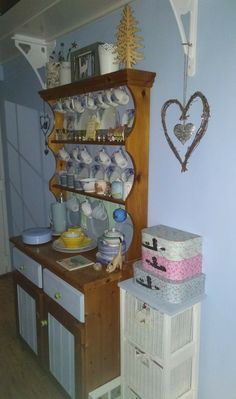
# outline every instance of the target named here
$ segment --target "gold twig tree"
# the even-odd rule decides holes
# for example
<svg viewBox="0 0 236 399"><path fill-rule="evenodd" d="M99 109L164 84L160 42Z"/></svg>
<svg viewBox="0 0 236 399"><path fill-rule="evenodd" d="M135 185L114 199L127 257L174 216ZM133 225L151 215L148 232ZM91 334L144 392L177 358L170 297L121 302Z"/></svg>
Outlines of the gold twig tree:
<svg viewBox="0 0 236 399"><path fill-rule="evenodd" d="M123 10L123 14L119 24L117 30L116 36L117 40L115 44L116 46L116 54L117 52L116 62L123 64L125 68L132 68L134 64L138 61L143 59L143 54L137 50L144 47L141 43L144 39L136 34L141 30L138 27L138 22L133 15L133 11L129 5L126 5Z"/></svg>

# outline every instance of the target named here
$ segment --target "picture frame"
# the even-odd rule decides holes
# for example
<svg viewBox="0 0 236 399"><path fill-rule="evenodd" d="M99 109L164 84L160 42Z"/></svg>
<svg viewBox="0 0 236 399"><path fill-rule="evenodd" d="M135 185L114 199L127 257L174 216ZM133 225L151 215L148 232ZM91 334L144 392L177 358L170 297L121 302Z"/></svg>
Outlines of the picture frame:
<svg viewBox="0 0 236 399"><path fill-rule="evenodd" d="M75 51L71 52L70 58L71 62L71 78L72 82L92 77L100 74L100 67L98 49L99 45L104 43L102 42L97 42L92 44Z"/></svg>

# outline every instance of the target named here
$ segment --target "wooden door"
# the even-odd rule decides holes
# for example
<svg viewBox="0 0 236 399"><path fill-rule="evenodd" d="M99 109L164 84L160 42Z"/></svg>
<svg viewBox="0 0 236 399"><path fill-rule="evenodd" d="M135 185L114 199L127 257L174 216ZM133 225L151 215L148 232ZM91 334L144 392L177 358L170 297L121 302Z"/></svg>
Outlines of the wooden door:
<svg viewBox="0 0 236 399"><path fill-rule="evenodd" d="M6 202L5 178L4 174L3 155L2 143L1 128L1 122L0 125L0 274L5 274L11 270L9 245L8 224Z"/></svg>
<svg viewBox="0 0 236 399"><path fill-rule="evenodd" d="M44 333L42 328L43 306L43 291L36 286L23 276L16 271L14 275L15 292L16 300L17 322L18 332L21 337L39 359L42 363L44 356L44 343L43 345L44 337L43 339Z"/></svg>
<svg viewBox="0 0 236 399"><path fill-rule="evenodd" d="M48 367L51 373L57 381L66 392L71 399L84 399L86 396L85 392L86 388L84 384L84 352L83 337L84 333L83 329L83 325L45 294L44 302L45 306L45 319L47 322Z"/></svg>

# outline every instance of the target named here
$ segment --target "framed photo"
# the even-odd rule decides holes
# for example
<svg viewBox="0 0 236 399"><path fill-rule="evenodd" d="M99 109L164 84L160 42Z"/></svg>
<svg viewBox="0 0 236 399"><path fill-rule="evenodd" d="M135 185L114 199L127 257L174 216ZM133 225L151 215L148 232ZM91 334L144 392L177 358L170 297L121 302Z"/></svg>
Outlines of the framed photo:
<svg viewBox="0 0 236 399"><path fill-rule="evenodd" d="M90 45L73 52L71 52L71 76L72 82L91 77L100 74L100 68L98 50L98 46L103 42L97 42Z"/></svg>

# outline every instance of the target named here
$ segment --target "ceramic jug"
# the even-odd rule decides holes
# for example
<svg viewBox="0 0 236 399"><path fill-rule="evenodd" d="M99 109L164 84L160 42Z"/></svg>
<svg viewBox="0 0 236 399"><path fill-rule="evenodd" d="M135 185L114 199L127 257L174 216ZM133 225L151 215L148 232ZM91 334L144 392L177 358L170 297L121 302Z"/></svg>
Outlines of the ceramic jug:
<svg viewBox="0 0 236 399"><path fill-rule="evenodd" d="M67 214L66 203L64 202L58 203L60 202L56 202L51 204L51 219L52 223L53 231L55 234L60 234L66 230L67 228Z"/></svg>

